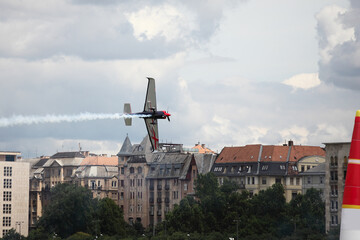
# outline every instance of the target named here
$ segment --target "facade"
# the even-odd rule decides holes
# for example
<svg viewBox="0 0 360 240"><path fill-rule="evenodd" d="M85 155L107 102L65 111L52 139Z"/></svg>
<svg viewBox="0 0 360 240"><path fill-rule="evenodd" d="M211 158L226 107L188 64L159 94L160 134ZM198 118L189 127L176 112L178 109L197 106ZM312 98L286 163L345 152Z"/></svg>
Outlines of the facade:
<svg viewBox="0 0 360 240"><path fill-rule="evenodd" d="M118 203L118 176L117 157L108 157L104 155L97 156L86 151L82 151L80 152L59 152L50 157L44 157L40 158L31 166L30 173L30 195L29 205L30 209L29 216L30 228L35 226L36 222L42 214L42 209L48 202L50 198L50 189L60 183L74 183L91 189L94 197L100 197L98 198L109 197Z"/></svg>
<svg viewBox="0 0 360 240"><path fill-rule="evenodd" d="M225 147L218 156L211 170L218 178L221 185L225 178L237 182L241 189L245 189L249 191L250 195L257 194L260 190L264 190L276 183L283 184L285 191L285 197L288 203L294 196L302 192L302 178L299 174L298 168L304 165L299 165L303 159L312 163L302 163L314 166L325 161L325 153L322 148L315 146L307 146L295 145L290 140L288 145L279 146L271 145L248 145L240 147Z"/></svg>
<svg viewBox="0 0 360 240"><path fill-rule="evenodd" d="M17 162L17 156L21 154L18 152L0 152L0 191L3 195L0 199L0 204L2 211L0 227L0 237L3 237L10 229L14 229L22 235L27 236L28 234L28 229L29 221L28 223L29 203L29 174L30 164L26 162Z"/></svg>
<svg viewBox="0 0 360 240"><path fill-rule="evenodd" d="M124 217L127 222L132 223L139 222L145 227L159 223L165 218L165 214L173 208L175 204L179 204L181 199L187 196L194 194L194 181L199 173L198 166L199 164L201 173L207 173L211 168L211 163L214 162L215 155L211 154L204 154L206 155L183 153L181 144L159 144L162 151L151 153L151 146L147 135L141 143L132 145L127 136L118 155L119 159L119 203L124 212Z"/></svg>
<svg viewBox="0 0 360 240"><path fill-rule="evenodd" d="M325 143L326 156L325 175L325 188L324 192L325 198L325 216L326 232L333 228L337 228L340 226L341 218L341 208L342 204L344 187L345 183L348 160L350 149L351 142L341 142L337 143Z"/></svg>
<svg viewBox="0 0 360 240"><path fill-rule="evenodd" d="M325 163L322 163L317 166L305 171L300 173L302 177L302 183L303 181L302 190L303 194L305 194L307 190L313 188L319 190L321 194L323 200L325 201L324 188L325 190Z"/></svg>
<svg viewBox="0 0 360 240"><path fill-rule="evenodd" d="M105 155L100 156L89 156L83 159L79 167L75 171L72 175L72 183L91 189L94 198L103 198L107 197L113 200L118 204L118 158L115 156L108 157Z"/></svg>

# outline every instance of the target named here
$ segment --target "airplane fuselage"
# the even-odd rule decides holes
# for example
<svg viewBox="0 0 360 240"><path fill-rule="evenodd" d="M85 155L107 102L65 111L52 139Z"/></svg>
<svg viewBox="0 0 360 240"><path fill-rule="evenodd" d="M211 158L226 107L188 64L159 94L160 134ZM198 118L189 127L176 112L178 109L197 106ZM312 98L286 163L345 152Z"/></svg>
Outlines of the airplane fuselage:
<svg viewBox="0 0 360 240"><path fill-rule="evenodd" d="M141 118L148 119L165 119L172 115L170 114L165 111L142 111L144 112L132 113L132 115L139 115L141 116ZM142 116L142 115L146 115L146 117L142 117Z"/></svg>

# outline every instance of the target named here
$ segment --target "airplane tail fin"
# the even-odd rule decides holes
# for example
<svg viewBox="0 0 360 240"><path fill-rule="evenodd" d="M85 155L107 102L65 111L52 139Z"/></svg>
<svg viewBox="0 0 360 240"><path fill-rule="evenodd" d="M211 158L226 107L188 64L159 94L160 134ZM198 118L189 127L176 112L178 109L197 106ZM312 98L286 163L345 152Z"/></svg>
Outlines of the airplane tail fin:
<svg viewBox="0 0 360 240"><path fill-rule="evenodd" d="M356 239L360 239L360 227L358 224L360 220L360 154L360 109L356 113L353 133L350 148L349 158L348 162L346 178L344 189L342 208L340 239L343 240Z"/></svg>
<svg viewBox="0 0 360 240"><path fill-rule="evenodd" d="M125 103L124 106L124 114L129 114L133 113L131 111L131 107L130 103ZM126 127L127 126L131 126L132 124L132 118L127 118L125 117L124 119Z"/></svg>

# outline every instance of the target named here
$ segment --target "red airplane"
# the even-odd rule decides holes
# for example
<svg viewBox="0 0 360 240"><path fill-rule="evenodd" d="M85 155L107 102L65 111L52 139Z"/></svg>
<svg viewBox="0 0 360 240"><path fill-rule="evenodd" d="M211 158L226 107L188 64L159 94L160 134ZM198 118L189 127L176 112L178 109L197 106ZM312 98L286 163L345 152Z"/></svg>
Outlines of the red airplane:
<svg viewBox="0 0 360 240"><path fill-rule="evenodd" d="M132 113L131 111L131 107L130 103L124 103L124 110L125 118L124 118L126 126L131 126L132 122L132 116L136 116L144 119L147 130L152 147L154 151L159 149L159 141L158 128L157 119L165 119L167 118L169 122L171 114L165 111L157 111L156 99L155 82L154 78L148 78L148 84L146 96L145 100L144 109L142 112ZM128 117L125 116L128 115Z"/></svg>

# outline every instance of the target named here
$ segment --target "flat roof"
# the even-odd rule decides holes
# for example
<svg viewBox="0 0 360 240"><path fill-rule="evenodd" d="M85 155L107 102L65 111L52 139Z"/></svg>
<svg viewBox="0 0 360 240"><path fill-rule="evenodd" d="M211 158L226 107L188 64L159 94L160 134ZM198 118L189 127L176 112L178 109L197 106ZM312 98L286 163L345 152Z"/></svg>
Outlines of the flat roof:
<svg viewBox="0 0 360 240"><path fill-rule="evenodd" d="M21 153L22 152L14 151L0 151L0 155L20 155Z"/></svg>

